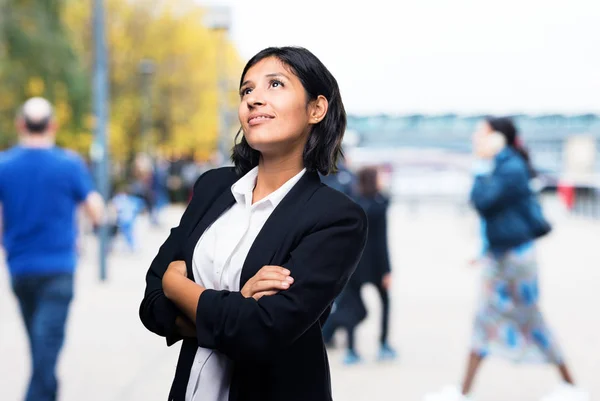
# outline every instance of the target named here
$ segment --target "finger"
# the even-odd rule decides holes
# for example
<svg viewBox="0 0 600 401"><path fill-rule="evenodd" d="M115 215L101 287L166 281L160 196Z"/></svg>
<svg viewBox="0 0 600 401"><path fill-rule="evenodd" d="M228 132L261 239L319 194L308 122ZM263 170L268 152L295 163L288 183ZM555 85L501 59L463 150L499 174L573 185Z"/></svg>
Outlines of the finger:
<svg viewBox="0 0 600 401"><path fill-rule="evenodd" d="M289 288L291 284L286 280L260 280L254 284L252 289L254 293L271 290L285 290Z"/></svg>
<svg viewBox="0 0 600 401"><path fill-rule="evenodd" d="M282 274L286 275L290 275L291 273L289 270L281 266L271 265L266 265L261 268L261 271L272 271L279 272Z"/></svg>
<svg viewBox="0 0 600 401"><path fill-rule="evenodd" d="M269 296L274 295L278 293L278 291L262 291L264 292L260 292L253 295L254 300L258 300L264 296Z"/></svg>
<svg viewBox="0 0 600 401"><path fill-rule="evenodd" d="M257 282L256 282L252 288L252 292L255 293L272 290L285 290L289 288L291 284L287 281L275 280L262 280Z"/></svg>
<svg viewBox="0 0 600 401"><path fill-rule="evenodd" d="M282 274L278 272L269 271L269 272L262 273L257 279L256 281L286 281L290 283L291 284L294 280L291 276Z"/></svg>
<svg viewBox="0 0 600 401"><path fill-rule="evenodd" d="M185 261L177 260L179 261L174 261L169 264L169 267L179 270L186 270L186 265Z"/></svg>
<svg viewBox="0 0 600 401"><path fill-rule="evenodd" d="M255 277L259 280L284 279L282 278L286 277L290 276L289 272L285 273L283 273L280 269L276 269L272 268L270 269L265 269L261 271L258 272Z"/></svg>

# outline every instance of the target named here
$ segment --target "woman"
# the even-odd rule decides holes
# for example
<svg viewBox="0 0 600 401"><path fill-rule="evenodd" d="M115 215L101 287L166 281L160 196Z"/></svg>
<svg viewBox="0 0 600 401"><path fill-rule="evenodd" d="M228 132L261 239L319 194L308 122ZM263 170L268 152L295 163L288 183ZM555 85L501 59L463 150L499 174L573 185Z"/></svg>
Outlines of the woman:
<svg viewBox="0 0 600 401"><path fill-rule="evenodd" d="M252 58L245 67L241 76L239 116L243 138L234 146L232 157L235 167L211 170L201 176L195 185L194 195L180 222L160 249L147 274L147 286L140 310L141 320L148 329L166 338L168 346L184 338L169 400L204 401L332 400L330 374L321 329L337 296L358 264L366 240L367 222L363 209L345 196L321 183L318 175L331 173L340 154L340 147L346 124L345 112L336 80L313 54L302 48L267 48Z"/></svg>
<svg viewBox="0 0 600 401"><path fill-rule="evenodd" d="M587 394L575 387L560 350L545 322L538 306L539 298L537 264L534 245L535 237L528 216L532 193L529 183L534 174L528 155L520 143L516 128L509 118L488 118L474 135L473 142L477 160L475 170L476 176L471 195L471 201L482 220L484 252L483 261L482 299L475 318L474 329L466 374L461 389L449 387L438 393L425 397L426 401L450 400L457 401L468 400L475 375L485 357L495 355L517 362L534 363L550 363L557 366L563 383L556 391L542 400L587 400Z"/></svg>
<svg viewBox="0 0 600 401"><path fill-rule="evenodd" d="M357 203L362 206L366 213L369 227L367 243L357 269L340 297L336 302L336 308L324 328L323 333L326 342L331 344L335 330L339 327L344 327L347 331L347 351L343 362L348 365L359 363L361 359L355 348L355 330L359 323L366 318L367 312L361 296L361 289L364 284L370 283L376 286L382 302L382 314L380 344L378 360L388 360L396 358L396 351L388 344L388 326L390 309L389 290L391 283L391 272L387 239L387 212L389 205L389 200L380 191L378 170L373 167L367 167L360 170L357 175L358 181L358 193L356 197Z"/></svg>

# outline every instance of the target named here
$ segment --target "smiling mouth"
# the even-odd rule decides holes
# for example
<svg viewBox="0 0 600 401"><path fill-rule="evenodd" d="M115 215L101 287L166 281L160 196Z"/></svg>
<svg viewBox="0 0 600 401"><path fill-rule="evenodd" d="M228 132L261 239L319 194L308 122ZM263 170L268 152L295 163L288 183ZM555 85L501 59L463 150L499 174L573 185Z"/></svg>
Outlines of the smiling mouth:
<svg viewBox="0 0 600 401"><path fill-rule="evenodd" d="M273 119L273 117L267 116L257 116L248 120L249 125L255 125L265 121Z"/></svg>

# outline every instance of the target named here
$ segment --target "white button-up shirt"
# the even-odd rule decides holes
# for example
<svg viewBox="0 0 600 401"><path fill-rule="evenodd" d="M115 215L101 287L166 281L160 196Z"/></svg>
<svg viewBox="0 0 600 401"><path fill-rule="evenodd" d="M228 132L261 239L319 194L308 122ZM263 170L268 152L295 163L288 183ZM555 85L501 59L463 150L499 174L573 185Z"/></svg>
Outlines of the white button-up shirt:
<svg viewBox="0 0 600 401"><path fill-rule="evenodd" d="M192 265L195 282L208 289L235 291L240 291L240 278L243 264L256 237L275 208L305 173L305 169L289 180L278 189L252 205L253 192L256 182L258 171L257 166L237 181L231 188L235 201L234 205L224 213L203 233L194 250ZM228 401L231 375L231 361L224 355L214 350L199 347L192 366L185 397L185 401Z"/></svg>

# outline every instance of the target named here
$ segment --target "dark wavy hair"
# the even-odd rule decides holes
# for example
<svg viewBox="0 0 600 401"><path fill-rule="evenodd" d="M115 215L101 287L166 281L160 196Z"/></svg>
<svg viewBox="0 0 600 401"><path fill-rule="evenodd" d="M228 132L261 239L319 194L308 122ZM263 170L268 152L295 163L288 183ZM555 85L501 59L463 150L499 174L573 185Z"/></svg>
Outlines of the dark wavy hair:
<svg viewBox="0 0 600 401"><path fill-rule="evenodd" d="M488 116L485 120L493 130L500 133L505 137L507 146L515 150L522 158L525 162L531 178L536 176L536 171L533 167L529 153L522 142L517 128L513 121L510 117L498 117Z"/></svg>
<svg viewBox="0 0 600 401"><path fill-rule="evenodd" d="M316 171L324 175L337 172L337 160L343 156L341 145L346 126L346 114L340 93L337 81L320 60L308 50L301 47L270 47L261 51L249 60L243 70L240 80L240 87L248 70L262 60L271 57L275 57L285 65L301 81L307 96L307 103L317 99L320 94L328 100L328 110L323 120L313 126L303 152L304 167L309 171ZM243 175L259 164L260 153L249 145L240 128L236 136L236 143L232 150L231 159L239 175ZM241 133L242 139L238 141Z"/></svg>

